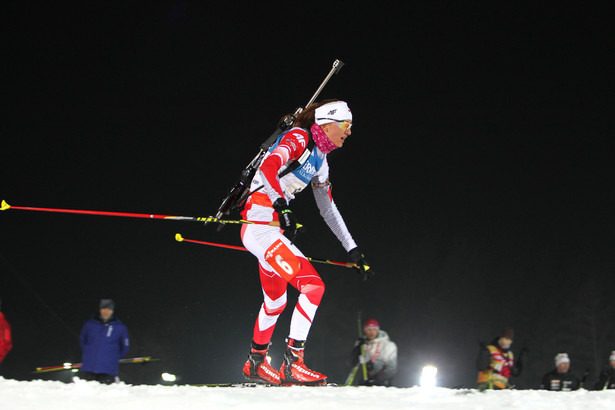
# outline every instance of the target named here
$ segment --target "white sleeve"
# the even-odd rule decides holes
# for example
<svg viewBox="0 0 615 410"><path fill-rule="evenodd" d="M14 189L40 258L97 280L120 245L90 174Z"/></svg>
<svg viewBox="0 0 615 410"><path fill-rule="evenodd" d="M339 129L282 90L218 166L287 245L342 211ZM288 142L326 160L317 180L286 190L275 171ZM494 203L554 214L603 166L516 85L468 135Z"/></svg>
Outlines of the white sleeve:
<svg viewBox="0 0 615 410"><path fill-rule="evenodd" d="M331 196L331 184L328 178L328 164L325 163L317 175L313 178L311 183L314 196L321 215L331 230L341 243L347 252L357 247L357 246L346 226L344 221Z"/></svg>

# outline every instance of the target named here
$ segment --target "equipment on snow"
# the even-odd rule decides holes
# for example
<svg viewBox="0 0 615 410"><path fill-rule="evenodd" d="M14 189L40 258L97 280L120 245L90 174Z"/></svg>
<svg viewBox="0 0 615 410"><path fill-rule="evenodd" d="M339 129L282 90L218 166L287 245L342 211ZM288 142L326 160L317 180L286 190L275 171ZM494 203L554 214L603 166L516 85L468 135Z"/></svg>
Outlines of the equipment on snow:
<svg viewBox="0 0 615 410"><path fill-rule="evenodd" d="M220 206L215 218L220 218L224 215L241 208L251 193L249 189L253 178L257 170L263 161L266 154L271 146L277 139L280 134L291 128L296 118L304 109L300 107L291 115L287 116L278 125L277 129L272 133L270 137L261 144L259 152L241 173L239 179L230 190ZM304 108L309 107L316 99L333 74L338 73L343 66L343 62L336 59L333 64L332 68L324 80ZM218 228L220 229L224 226L223 224Z"/></svg>
<svg viewBox="0 0 615 410"><path fill-rule="evenodd" d="M191 384L188 386L199 387L220 387L243 388L273 387L286 387L297 386L299 385L286 385L267 383L256 381L251 382L239 382L218 383L196 384ZM322 385L301 385L299 386L311 387L337 387L339 386L335 383L330 382Z"/></svg>
<svg viewBox="0 0 615 410"><path fill-rule="evenodd" d="M72 364L66 363L66 364L59 366L41 367L37 367L33 374L43 373L67 370L78 369L82 367L82 363L78 363ZM130 364L145 363L154 361L158 361L161 359L155 359L150 356L145 357L125 358L119 360L119 364Z"/></svg>

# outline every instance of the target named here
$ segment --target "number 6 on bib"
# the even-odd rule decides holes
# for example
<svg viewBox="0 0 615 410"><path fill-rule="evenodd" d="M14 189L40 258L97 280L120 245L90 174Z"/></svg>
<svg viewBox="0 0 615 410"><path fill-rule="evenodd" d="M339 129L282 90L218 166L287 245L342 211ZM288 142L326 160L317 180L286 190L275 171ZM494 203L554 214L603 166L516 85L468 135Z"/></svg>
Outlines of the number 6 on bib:
<svg viewBox="0 0 615 410"><path fill-rule="evenodd" d="M277 273L283 278L288 281L292 280L302 267L299 259L281 240L277 240L265 253L265 259L274 270Z"/></svg>

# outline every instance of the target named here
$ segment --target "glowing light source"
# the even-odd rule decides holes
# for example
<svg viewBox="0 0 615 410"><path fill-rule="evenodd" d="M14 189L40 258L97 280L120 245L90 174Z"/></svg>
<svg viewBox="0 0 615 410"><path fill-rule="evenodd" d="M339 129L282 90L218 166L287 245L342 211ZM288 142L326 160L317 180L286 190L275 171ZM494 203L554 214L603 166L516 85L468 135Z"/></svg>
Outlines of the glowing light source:
<svg viewBox="0 0 615 410"><path fill-rule="evenodd" d="M421 387L427 388L431 388L436 386L436 382L437 368L433 366L425 366L422 370L421 378L420 379L420 383Z"/></svg>
<svg viewBox="0 0 615 410"><path fill-rule="evenodd" d="M70 369L72 365L72 363L68 362L67 362L63 363L64 370L65 369Z"/></svg>
<svg viewBox="0 0 615 410"><path fill-rule="evenodd" d="M163 381L168 382L175 382L177 378L176 377L174 374L172 374L165 372L166 373L162 373L161 377Z"/></svg>

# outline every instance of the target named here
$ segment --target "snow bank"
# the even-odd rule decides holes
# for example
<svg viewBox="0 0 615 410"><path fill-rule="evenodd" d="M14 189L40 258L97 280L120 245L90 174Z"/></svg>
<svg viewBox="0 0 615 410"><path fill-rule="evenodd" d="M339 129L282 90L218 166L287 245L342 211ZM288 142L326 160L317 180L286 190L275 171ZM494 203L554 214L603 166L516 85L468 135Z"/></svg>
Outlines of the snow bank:
<svg viewBox="0 0 615 410"><path fill-rule="evenodd" d="M80 381L69 384L56 381L17 381L0 378L0 409L5 410L61 410L136 410L179 409L183 410L200 409L299 410L348 409L356 410L365 409L462 409L510 408L519 409L615 409L615 390L598 392L582 390L573 392L553 392L530 390L489 391L482 393L471 389L460 390L440 388L426 389L418 388L350 387L303 387L299 386L276 388L258 387L244 388L144 385L130 386L122 383L108 386L93 382Z"/></svg>

